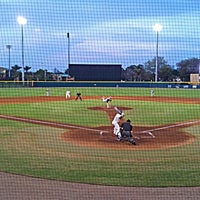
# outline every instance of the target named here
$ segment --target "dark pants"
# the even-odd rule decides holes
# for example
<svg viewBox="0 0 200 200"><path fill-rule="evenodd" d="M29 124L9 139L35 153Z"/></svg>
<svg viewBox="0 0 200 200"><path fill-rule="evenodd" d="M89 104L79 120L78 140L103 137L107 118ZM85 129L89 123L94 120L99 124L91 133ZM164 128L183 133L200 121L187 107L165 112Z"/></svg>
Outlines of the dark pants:
<svg viewBox="0 0 200 200"><path fill-rule="evenodd" d="M74 99L76 100L80 99L82 102L82 100L81 96L78 96Z"/></svg>
<svg viewBox="0 0 200 200"><path fill-rule="evenodd" d="M122 138L127 138L130 143L134 143L135 142L131 136L131 132L129 131L125 131L123 130L121 134Z"/></svg>

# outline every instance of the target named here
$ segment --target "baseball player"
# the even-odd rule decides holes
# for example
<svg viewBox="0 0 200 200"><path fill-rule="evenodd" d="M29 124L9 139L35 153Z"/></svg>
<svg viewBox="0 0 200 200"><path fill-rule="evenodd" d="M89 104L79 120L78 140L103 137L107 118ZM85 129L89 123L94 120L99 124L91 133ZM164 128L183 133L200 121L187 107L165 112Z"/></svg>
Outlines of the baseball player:
<svg viewBox="0 0 200 200"><path fill-rule="evenodd" d="M68 89L66 92L66 99L70 98L70 91Z"/></svg>
<svg viewBox="0 0 200 200"><path fill-rule="evenodd" d="M75 100L81 99L80 100L82 101L81 93L79 92L78 92L76 97Z"/></svg>
<svg viewBox="0 0 200 200"><path fill-rule="evenodd" d="M132 139L132 134L133 126L131 125L131 121L128 119L127 121L122 123L121 128L121 138L119 138L119 141L123 140L123 138L128 138L128 140L131 144L136 145L136 144L133 138Z"/></svg>
<svg viewBox="0 0 200 200"><path fill-rule="evenodd" d="M153 96L154 96L155 93L154 90L151 90L150 95Z"/></svg>
<svg viewBox="0 0 200 200"><path fill-rule="evenodd" d="M47 87L46 92L46 96L50 96L50 91Z"/></svg>
<svg viewBox="0 0 200 200"><path fill-rule="evenodd" d="M121 135L119 123L122 118L124 117L124 113L123 112L119 110L117 114L115 116L112 122L113 127L114 125L113 133L117 136L118 140L121 140Z"/></svg>
<svg viewBox="0 0 200 200"><path fill-rule="evenodd" d="M108 98L102 97L102 101L106 103L106 107L109 108L111 107L109 105L112 100L112 97L106 97Z"/></svg>

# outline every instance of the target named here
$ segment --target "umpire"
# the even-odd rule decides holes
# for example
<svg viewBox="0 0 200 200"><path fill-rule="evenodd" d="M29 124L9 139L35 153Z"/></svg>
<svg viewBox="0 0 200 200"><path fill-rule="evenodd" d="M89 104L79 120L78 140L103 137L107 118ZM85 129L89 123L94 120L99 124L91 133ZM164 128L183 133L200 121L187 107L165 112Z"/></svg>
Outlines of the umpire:
<svg viewBox="0 0 200 200"><path fill-rule="evenodd" d="M136 144L133 138L132 139L132 135L131 133L133 129L133 126L131 125L131 121L128 119L126 122L122 123L121 128L121 140L124 138L128 138L128 140L131 144L136 145Z"/></svg>

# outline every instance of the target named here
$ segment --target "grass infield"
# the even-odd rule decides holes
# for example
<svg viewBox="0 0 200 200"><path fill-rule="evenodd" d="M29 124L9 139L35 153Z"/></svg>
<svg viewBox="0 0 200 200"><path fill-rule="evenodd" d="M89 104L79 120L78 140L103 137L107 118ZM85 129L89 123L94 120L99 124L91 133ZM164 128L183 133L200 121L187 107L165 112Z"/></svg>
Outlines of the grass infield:
<svg viewBox="0 0 200 200"><path fill-rule="evenodd" d="M200 181L199 177L200 171L200 150L199 146L200 136L200 125L195 125L184 130L196 137L196 140L190 144L172 148L159 150L130 150L132 151L84 147L62 140L61 136L67 129L49 127L45 126L0 119L0 171L52 179L85 183L109 185L158 187L181 186L200 186ZM121 100L115 100L114 96L150 96L150 89L138 88L69 88L73 99L78 91L82 92L83 102L71 101L59 101L1 105L1 114L38 119L84 126L96 127L99 126L109 126L110 124L105 113L86 109L89 107L104 105L100 99L84 100L84 96L113 96L112 104L134 108L135 109L126 111L126 117L131 118L134 125L148 126L169 124L199 119L199 104L187 104L156 102ZM46 96L46 88L35 88L13 89L1 89L0 98L5 97L30 96ZM155 96L199 98L199 90L193 89L159 89L155 88ZM65 96L66 88L50 88L50 95L55 96Z"/></svg>

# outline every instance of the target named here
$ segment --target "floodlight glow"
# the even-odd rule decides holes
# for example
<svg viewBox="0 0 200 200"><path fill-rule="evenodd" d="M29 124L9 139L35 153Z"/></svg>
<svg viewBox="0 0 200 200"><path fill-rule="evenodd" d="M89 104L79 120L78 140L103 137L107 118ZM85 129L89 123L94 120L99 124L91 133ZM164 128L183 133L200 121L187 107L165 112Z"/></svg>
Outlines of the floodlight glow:
<svg viewBox="0 0 200 200"><path fill-rule="evenodd" d="M160 24L155 24L153 27L153 29L154 31L159 32L162 30L162 25Z"/></svg>
<svg viewBox="0 0 200 200"><path fill-rule="evenodd" d="M25 25L27 23L27 19L22 16L18 16L17 19L18 23L21 25Z"/></svg>

